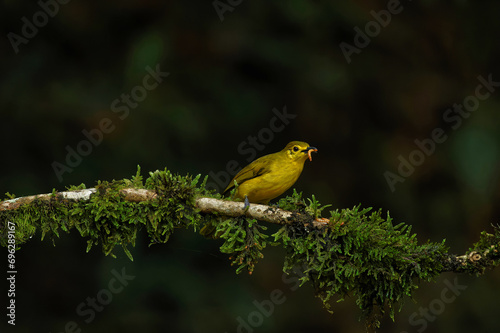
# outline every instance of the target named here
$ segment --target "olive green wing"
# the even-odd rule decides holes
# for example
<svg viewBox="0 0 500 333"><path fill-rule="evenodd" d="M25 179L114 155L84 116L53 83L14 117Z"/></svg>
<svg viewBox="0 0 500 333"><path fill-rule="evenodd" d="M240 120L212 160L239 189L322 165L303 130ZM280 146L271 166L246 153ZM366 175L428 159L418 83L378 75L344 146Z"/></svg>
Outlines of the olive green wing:
<svg viewBox="0 0 500 333"><path fill-rule="evenodd" d="M260 158L254 161L245 167L237 173L235 177L231 180L226 189L224 190L223 195L225 195L231 191L235 187L234 182L236 181L237 184L240 185L246 181L260 176L270 171L271 160L268 155Z"/></svg>

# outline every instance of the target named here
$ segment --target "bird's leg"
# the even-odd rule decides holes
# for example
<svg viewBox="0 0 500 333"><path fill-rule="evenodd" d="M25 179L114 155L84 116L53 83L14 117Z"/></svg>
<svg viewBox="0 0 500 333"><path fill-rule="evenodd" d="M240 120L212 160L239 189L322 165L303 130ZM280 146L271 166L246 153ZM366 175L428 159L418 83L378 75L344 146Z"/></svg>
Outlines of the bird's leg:
<svg viewBox="0 0 500 333"><path fill-rule="evenodd" d="M247 196L248 195L245 195L244 204L244 208L245 214L248 210L250 205L249 200Z"/></svg>

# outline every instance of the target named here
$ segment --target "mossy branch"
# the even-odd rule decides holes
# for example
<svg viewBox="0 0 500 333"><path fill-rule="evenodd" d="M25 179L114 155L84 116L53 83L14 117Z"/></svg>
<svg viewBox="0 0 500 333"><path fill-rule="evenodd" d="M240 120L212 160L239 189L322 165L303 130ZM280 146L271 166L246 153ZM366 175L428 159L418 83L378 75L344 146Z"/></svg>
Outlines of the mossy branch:
<svg viewBox="0 0 500 333"><path fill-rule="evenodd" d="M358 206L351 209L330 210L329 224L316 224L315 220L327 206L322 206L313 196L308 203L294 190L293 195L280 200L277 207L253 204L245 211L242 203L222 199L220 195L211 193L204 188L206 180L200 183L200 176L195 177L175 175L166 170L153 172L143 183L139 168L137 174L130 179L109 182L101 181L93 188L86 189L84 185L70 187L68 191L18 198L10 198L0 202L0 242L3 247L8 245L7 222L13 222L16 228L16 246L23 244L39 231L43 240L49 234L54 241L60 230L68 232L74 227L88 241L87 252L94 245L101 244L104 254L111 255L115 245L120 245L132 261L132 256L127 246L135 243L137 233L144 228L148 234L152 243L165 243L176 228L191 228L209 238L219 238L224 241L220 252L231 254L232 264L236 264L238 273L245 269L251 273L258 261L263 257L262 251L268 244L284 246L286 253L283 271L290 272L302 269L301 283L311 282L317 295L328 309L333 299L342 299L348 295L357 296L357 303L367 317L370 326L378 326L378 314L388 308L393 317L395 305L402 304L405 296L410 296L420 281L431 281L444 271L479 275L500 264L500 228L493 225L493 233L482 232L479 241L461 256L449 254L444 242L418 244L415 234L411 234L411 227L402 223L394 226L389 215L383 218L381 210L362 209ZM274 235L266 235L266 227L257 221L282 225Z"/></svg>

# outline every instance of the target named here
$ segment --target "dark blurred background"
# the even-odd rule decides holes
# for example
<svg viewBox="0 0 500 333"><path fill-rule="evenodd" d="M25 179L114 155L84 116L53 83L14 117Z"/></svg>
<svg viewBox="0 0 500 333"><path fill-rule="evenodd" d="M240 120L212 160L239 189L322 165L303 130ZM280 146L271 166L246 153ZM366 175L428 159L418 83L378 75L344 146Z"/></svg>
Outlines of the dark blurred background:
<svg viewBox="0 0 500 333"><path fill-rule="evenodd" d="M499 223L500 89L496 86L477 88L481 79L500 82L499 1L369 1L186 1L71 1L65 4L52 1L2 1L0 16L0 100L2 148L0 191L22 196L64 190L67 186L130 177L140 164L143 174L166 167L177 173L211 175L212 184L225 181L228 161L234 160L243 167L255 153L259 156L280 150L290 140L304 140L320 149L294 186L308 197L314 194L320 202L340 209L358 205L388 210L395 221L410 224L421 242L446 240L453 253L464 253L492 223ZM149 240L141 234L130 262L119 247L114 251L118 258L105 257L98 247L85 254L86 242L74 231L52 242L37 235L17 253L17 321L14 331L2 318L1 332L193 332L360 332L365 328L353 298L334 305L334 315L324 310L308 284L294 291L293 277L282 279L283 249L269 248L252 276L235 274L227 257L218 251L221 241L210 241L189 230L178 230L167 244L148 247ZM498 311L500 273L498 268L479 278L458 275L456 283L467 286L452 302L443 302L443 291L456 275L444 274L434 283L424 283L393 321L384 318L381 332L492 332L500 330ZM97 295L107 304L91 318L76 311L80 304ZM265 302L276 288L284 295L271 313L260 314L254 301ZM132 277L119 293L109 294L109 283L123 270ZM388 172L396 177L402 158L416 165L391 187L386 178ZM415 140L427 142L429 156L419 153ZM466 102L473 111L453 112L453 105ZM434 130L442 129L439 143L429 143ZM83 152L86 156L67 158L68 149ZM95 145L84 135L91 132Z"/></svg>

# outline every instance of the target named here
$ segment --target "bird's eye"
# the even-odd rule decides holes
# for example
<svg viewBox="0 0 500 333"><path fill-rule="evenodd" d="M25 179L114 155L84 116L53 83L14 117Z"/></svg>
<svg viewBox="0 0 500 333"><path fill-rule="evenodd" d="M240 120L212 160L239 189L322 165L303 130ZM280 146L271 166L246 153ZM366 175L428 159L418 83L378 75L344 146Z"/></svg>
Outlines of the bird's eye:
<svg viewBox="0 0 500 333"><path fill-rule="evenodd" d="M296 146L294 146L293 149L294 152L296 152L300 149Z"/></svg>

